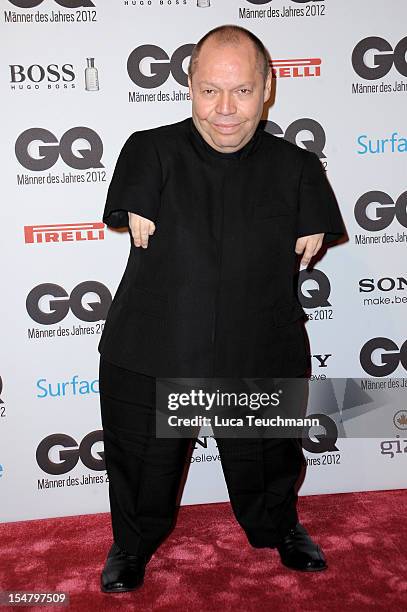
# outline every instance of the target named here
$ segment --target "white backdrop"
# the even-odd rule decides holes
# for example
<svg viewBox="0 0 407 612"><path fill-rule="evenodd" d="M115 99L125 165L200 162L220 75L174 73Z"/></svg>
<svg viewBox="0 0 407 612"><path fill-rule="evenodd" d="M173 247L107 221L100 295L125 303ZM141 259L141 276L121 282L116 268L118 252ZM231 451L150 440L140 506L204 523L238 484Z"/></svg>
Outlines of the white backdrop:
<svg viewBox="0 0 407 612"><path fill-rule="evenodd" d="M190 115L185 73L190 47L208 30L223 23L237 23L254 31L270 50L276 71L276 99L268 114L270 130L320 154L337 196L349 235L348 243L329 249L311 273L300 273L300 299L310 318L306 326L310 342L314 376L335 377L407 376L405 251L407 242L406 193L407 5L404 0L271 0L117 0L3 0L1 20L2 57L1 96L3 103L1 240L3 289L1 303L2 346L0 404L0 519L6 521L107 511L109 507L99 407L97 346L106 313L127 262L129 242L127 233L109 230L101 221L107 189L120 148L132 131L174 122ZM406 487L407 412L385 439L339 439L327 445L323 434L305 443L308 473L300 493L306 494ZM214 439L198 440L182 500L183 504L224 501L228 498ZM93 58L99 84L94 70L85 71L88 58ZM127 60L132 52L139 57L128 70Z"/></svg>

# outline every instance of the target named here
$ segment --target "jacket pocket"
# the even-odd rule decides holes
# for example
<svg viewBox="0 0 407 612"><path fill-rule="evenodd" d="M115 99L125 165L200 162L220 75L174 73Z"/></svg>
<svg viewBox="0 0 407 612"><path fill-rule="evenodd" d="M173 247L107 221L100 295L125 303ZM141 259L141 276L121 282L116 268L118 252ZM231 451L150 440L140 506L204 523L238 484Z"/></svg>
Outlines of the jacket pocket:
<svg viewBox="0 0 407 612"><path fill-rule="evenodd" d="M162 318L166 317L168 313L168 297L164 294L160 294L154 293L147 289L141 287L133 286L129 297L131 301L131 308L135 310L155 317Z"/></svg>
<svg viewBox="0 0 407 612"><path fill-rule="evenodd" d="M283 201L279 199L274 200L270 198L270 199L258 201L254 202L253 213L255 219L265 219L280 216L287 216L291 214L291 211L288 205Z"/></svg>

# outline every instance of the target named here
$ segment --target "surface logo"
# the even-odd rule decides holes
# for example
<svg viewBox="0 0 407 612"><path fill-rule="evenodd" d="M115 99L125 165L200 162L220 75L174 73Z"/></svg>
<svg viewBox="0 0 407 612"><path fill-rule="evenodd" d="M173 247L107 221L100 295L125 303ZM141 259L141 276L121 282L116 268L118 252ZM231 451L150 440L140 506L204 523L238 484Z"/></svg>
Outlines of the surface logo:
<svg viewBox="0 0 407 612"><path fill-rule="evenodd" d="M362 134L357 137L357 149L356 151L358 155L383 154L394 154L407 153L407 138L396 131L386 137L380 138L376 138L372 137L367 134Z"/></svg>
<svg viewBox="0 0 407 612"><path fill-rule="evenodd" d="M56 398L89 395L90 394L99 394L99 381L96 379L90 381L81 379L76 374L72 376L71 380L66 381L50 382L45 378L38 379L36 383L37 390L38 392L36 396L38 399L49 398Z"/></svg>

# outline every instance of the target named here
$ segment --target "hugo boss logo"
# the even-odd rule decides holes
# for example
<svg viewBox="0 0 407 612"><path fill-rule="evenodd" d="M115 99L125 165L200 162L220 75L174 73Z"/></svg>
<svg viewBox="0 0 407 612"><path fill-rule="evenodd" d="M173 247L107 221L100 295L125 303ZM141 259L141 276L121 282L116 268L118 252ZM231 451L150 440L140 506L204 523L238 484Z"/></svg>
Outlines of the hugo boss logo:
<svg viewBox="0 0 407 612"><path fill-rule="evenodd" d="M64 64L60 66L57 64L50 64L44 67L38 64L33 64L27 67L15 64L10 66L10 82L14 84L17 83L23 83L27 81L34 83L39 83L46 81L51 83L66 82L71 82L75 79L75 75L72 64Z"/></svg>
<svg viewBox="0 0 407 612"><path fill-rule="evenodd" d="M127 69L130 79L137 85L143 88L150 89L158 87L164 84L171 74L174 79L181 85L187 87L188 81L187 72L183 69L183 64L186 59L190 57L194 44L185 44L176 49L173 53L171 57L162 48L155 45L146 44L138 47L131 52L127 61Z"/></svg>
<svg viewBox="0 0 407 612"><path fill-rule="evenodd" d="M110 292L105 285L96 281L86 281L77 285L69 295L63 287L50 283L44 283L33 288L29 293L26 300L26 308L29 315L36 322L43 325L52 325L60 322L66 317L70 310L79 320L89 322L94 322L106 319L107 313L112 301L112 297ZM89 294L96 294L97 298L96 300Z"/></svg>
<svg viewBox="0 0 407 612"><path fill-rule="evenodd" d="M386 39L375 36L365 38L358 43L353 50L351 59L354 70L361 77L368 80L375 80L386 76L394 65L395 69L403 76L407 76L407 62L406 58L407 46L407 36L403 38L393 47Z"/></svg>
<svg viewBox="0 0 407 612"><path fill-rule="evenodd" d="M31 171L42 171L50 169L57 161L60 156L66 164L72 168L79 170L104 167L100 160L103 154L103 143L98 134L90 128L81 126L72 128L65 132L59 140L52 132L43 128L31 128L24 131L17 139L15 145L15 152L17 159L22 166ZM84 141L86 146L81 145L80 141Z"/></svg>
<svg viewBox="0 0 407 612"><path fill-rule="evenodd" d="M313 119L309 118L300 118L291 123L284 131L278 124L272 121L267 121L265 125L265 130L275 136L281 136L287 140L308 150L317 154L319 158L327 158L323 151L326 144L326 135L324 130L320 123Z"/></svg>

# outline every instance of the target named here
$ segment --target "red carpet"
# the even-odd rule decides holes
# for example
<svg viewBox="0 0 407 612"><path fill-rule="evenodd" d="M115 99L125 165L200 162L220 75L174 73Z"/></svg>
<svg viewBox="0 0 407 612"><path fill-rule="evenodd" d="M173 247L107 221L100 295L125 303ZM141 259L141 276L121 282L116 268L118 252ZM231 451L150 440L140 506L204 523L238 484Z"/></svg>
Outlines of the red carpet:
<svg viewBox="0 0 407 612"><path fill-rule="evenodd" d="M300 496L298 506L300 519L315 541L322 545L330 568L322 572L310 573L297 572L281 565L277 551L269 549L253 549L248 543L244 533L234 518L229 503L224 503L181 507L176 527L152 558L147 567L144 586L139 591L117 594L102 594L99 589L99 577L110 543L110 514L101 514L0 524L1 547L0 554L0 590L67 591L70 596L71 606L27 606L22 609L97 611L112 610L169 611L177 610L203 612L300 610L306 612L380 610L405 610L407 605L407 489L402 490L308 496Z"/></svg>

